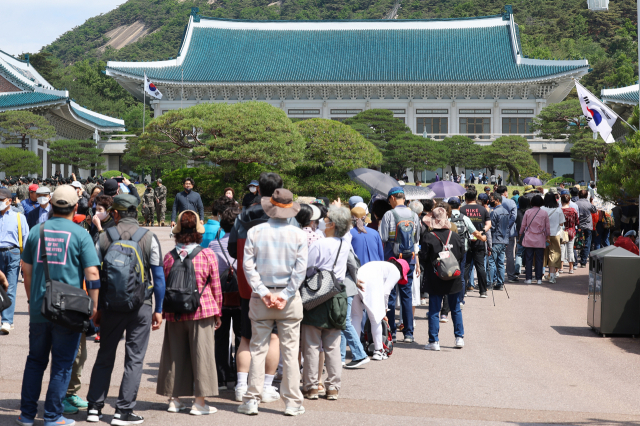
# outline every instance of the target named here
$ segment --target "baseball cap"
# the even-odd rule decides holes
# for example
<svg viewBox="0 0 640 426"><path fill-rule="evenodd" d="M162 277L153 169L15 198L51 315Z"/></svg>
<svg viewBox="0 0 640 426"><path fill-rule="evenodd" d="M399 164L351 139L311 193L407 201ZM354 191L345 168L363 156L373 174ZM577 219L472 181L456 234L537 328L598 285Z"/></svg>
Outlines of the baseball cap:
<svg viewBox="0 0 640 426"><path fill-rule="evenodd" d="M257 187L259 186L259 182L256 180L252 180L249 184L248 186L253 186Z"/></svg>
<svg viewBox="0 0 640 426"><path fill-rule="evenodd" d="M488 201L489 197L486 193L482 193L478 195L478 198L479 200Z"/></svg>
<svg viewBox="0 0 640 426"><path fill-rule="evenodd" d="M137 209L138 205L138 199L134 196L130 194L121 194L123 195L118 195L113 198L113 203L108 211L118 210L119 211L127 211L131 206Z"/></svg>
<svg viewBox="0 0 640 426"><path fill-rule="evenodd" d="M51 205L62 208L76 205L78 202L78 196L75 189L69 185L60 185L54 192L51 199Z"/></svg>
<svg viewBox="0 0 640 426"><path fill-rule="evenodd" d="M485 193L487 191L491 191L491 187L487 186L485 186L484 189Z"/></svg>
<svg viewBox="0 0 640 426"><path fill-rule="evenodd" d="M46 195L51 193L50 189L48 187L44 186L43 187L39 187L36 192L36 194L41 194Z"/></svg>
<svg viewBox="0 0 640 426"><path fill-rule="evenodd" d="M105 181L103 186L105 195L114 196L116 195L118 188L118 182L114 179L109 179Z"/></svg>
<svg viewBox="0 0 640 426"><path fill-rule="evenodd" d="M6 188L0 188L0 200L4 200L8 198L12 198L12 195L10 191Z"/></svg>
<svg viewBox="0 0 640 426"><path fill-rule="evenodd" d="M410 269L409 264L403 259L397 259L394 257L392 257L388 259L390 260L394 260L398 262L401 266L402 270L402 275L399 281L398 280L398 284L403 285L408 283L408 280L407 275Z"/></svg>
<svg viewBox="0 0 640 426"><path fill-rule="evenodd" d="M526 185L524 188L524 194L527 194L536 190L534 186L532 185Z"/></svg>
<svg viewBox="0 0 640 426"><path fill-rule="evenodd" d="M389 190L387 198L388 197L390 197L396 194L403 193L404 195L404 190L403 188L398 186L399 187L394 187Z"/></svg>
<svg viewBox="0 0 640 426"><path fill-rule="evenodd" d="M28 188L29 192L36 192L38 190L39 186L36 184L30 184Z"/></svg>
<svg viewBox="0 0 640 426"><path fill-rule="evenodd" d="M560 195L569 195L570 193L570 191L566 190L562 190L560 193Z"/></svg>
<svg viewBox="0 0 640 426"><path fill-rule="evenodd" d="M158 183L162 183L162 179L158 178L157 181Z"/></svg>
<svg viewBox="0 0 640 426"><path fill-rule="evenodd" d="M359 196L353 196L349 198L348 203L351 209L353 209L357 203L363 202L363 198Z"/></svg>
<svg viewBox="0 0 640 426"><path fill-rule="evenodd" d="M461 205L459 198L455 197L450 197L447 202L451 207L455 206L457 207ZM482 194L485 195L487 194Z"/></svg>
<svg viewBox="0 0 640 426"><path fill-rule="evenodd" d="M70 185L76 188L82 188L82 186L81 182L77 181L73 181Z"/></svg>
<svg viewBox="0 0 640 426"><path fill-rule="evenodd" d="M554 195L558 194L558 191L556 187L551 187L548 192L549 193L553 194Z"/></svg>

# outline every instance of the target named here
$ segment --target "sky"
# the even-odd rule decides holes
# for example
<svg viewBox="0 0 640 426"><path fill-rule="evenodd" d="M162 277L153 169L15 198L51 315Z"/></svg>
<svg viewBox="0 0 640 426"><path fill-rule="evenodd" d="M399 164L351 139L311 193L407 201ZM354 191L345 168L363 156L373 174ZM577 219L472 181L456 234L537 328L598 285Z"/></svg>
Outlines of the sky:
<svg viewBox="0 0 640 426"><path fill-rule="evenodd" d="M64 33L82 24L89 18L110 11L127 0L2 0L2 12L0 16L0 49L12 55L18 55L25 52L37 53L44 46L52 42Z"/></svg>

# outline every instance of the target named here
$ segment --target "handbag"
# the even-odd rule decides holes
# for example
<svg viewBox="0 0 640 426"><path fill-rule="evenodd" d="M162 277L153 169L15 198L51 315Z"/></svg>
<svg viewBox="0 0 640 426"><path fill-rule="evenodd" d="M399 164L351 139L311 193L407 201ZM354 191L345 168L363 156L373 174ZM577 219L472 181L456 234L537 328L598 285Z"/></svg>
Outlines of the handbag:
<svg viewBox="0 0 640 426"><path fill-rule="evenodd" d="M522 245L525 235L527 231L531 225L533 221L541 209L539 207L539 209L529 223L525 229L520 235L520 237L518 243Z"/></svg>
<svg viewBox="0 0 640 426"><path fill-rule="evenodd" d="M335 266L338 259L342 244L341 238L339 249L331 271L322 271L314 266L315 273L311 276L306 278L303 282L300 288L300 293L304 310L310 310L316 307L330 299L337 294L343 291L343 286L337 279L334 272Z"/></svg>
<svg viewBox="0 0 640 426"><path fill-rule="evenodd" d="M83 289L50 279L48 263L45 247L44 228L45 224L43 222L40 227L40 257L43 263L46 287L41 308L41 312L42 316L53 323L67 328L76 333L87 332L91 324L90 320L93 309L93 301Z"/></svg>
<svg viewBox="0 0 640 426"><path fill-rule="evenodd" d="M236 272L234 267L229 260L226 254L224 249L221 244L219 237L220 233L220 228L216 235L216 239L224 256L226 260L229 265L228 269L220 275L221 291L223 293L230 293L239 291L238 286L238 282Z"/></svg>
<svg viewBox="0 0 640 426"><path fill-rule="evenodd" d="M9 308L12 304L12 302L3 286L0 286L0 313L4 310Z"/></svg>

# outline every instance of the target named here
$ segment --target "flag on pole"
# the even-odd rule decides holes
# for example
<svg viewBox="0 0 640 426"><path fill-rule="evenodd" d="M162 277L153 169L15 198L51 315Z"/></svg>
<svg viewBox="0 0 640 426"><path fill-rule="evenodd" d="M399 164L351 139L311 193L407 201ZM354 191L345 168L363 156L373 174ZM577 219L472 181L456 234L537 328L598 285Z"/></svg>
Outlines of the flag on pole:
<svg viewBox="0 0 640 426"><path fill-rule="evenodd" d="M576 81L575 84L583 113L587 120L589 126L593 132L598 132L602 138L607 143L611 143L616 142L612 133L613 127L617 120L618 116L608 107L603 103L594 95Z"/></svg>
<svg viewBox="0 0 640 426"><path fill-rule="evenodd" d="M146 75L146 72L144 75L145 86L144 87L145 92L153 99L158 99L156 100L162 99L162 94L150 80Z"/></svg>

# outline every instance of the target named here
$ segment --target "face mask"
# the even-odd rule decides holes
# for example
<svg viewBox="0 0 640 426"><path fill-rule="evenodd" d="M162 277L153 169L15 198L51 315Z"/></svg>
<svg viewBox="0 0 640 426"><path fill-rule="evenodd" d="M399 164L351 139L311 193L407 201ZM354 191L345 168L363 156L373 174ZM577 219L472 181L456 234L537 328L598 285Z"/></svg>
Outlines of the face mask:
<svg viewBox="0 0 640 426"><path fill-rule="evenodd" d="M5 200L1 211L5 211L7 209L11 206L11 200L9 199L7 200Z"/></svg>
<svg viewBox="0 0 640 426"><path fill-rule="evenodd" d="M49 198L47 197L38 197L37 200L38 204L43 205L48 204L49 202Z"/></svg>
<svg viewBox="0 0 640 426"><path fill-rule="evenodd" d="M191 191L191 189L186 189L185 187L185 192L188 193L192 192Z"/></svg>
<svg viewBox="0 0 640 426"><path fill-rule="evenodd" d="M257 189L256 187L251 186L249 189L250 192L252 193L256 193Z"/></svg>
<svg viewBox="0 0 640 426"><path fill-rule="evenodd" d="M325 219L322 219L318 221L318 230L320 230L324 235L324 232L326 228L326 224L324 220Z"/></svg>
<svg viewBox="0 0 640 426"><path fill-rule="evenodd" d="M108 213L106 212L98 212L97 214L96 212L96 217L98 217L100 221L104 221L108 216Z"/></svg>

